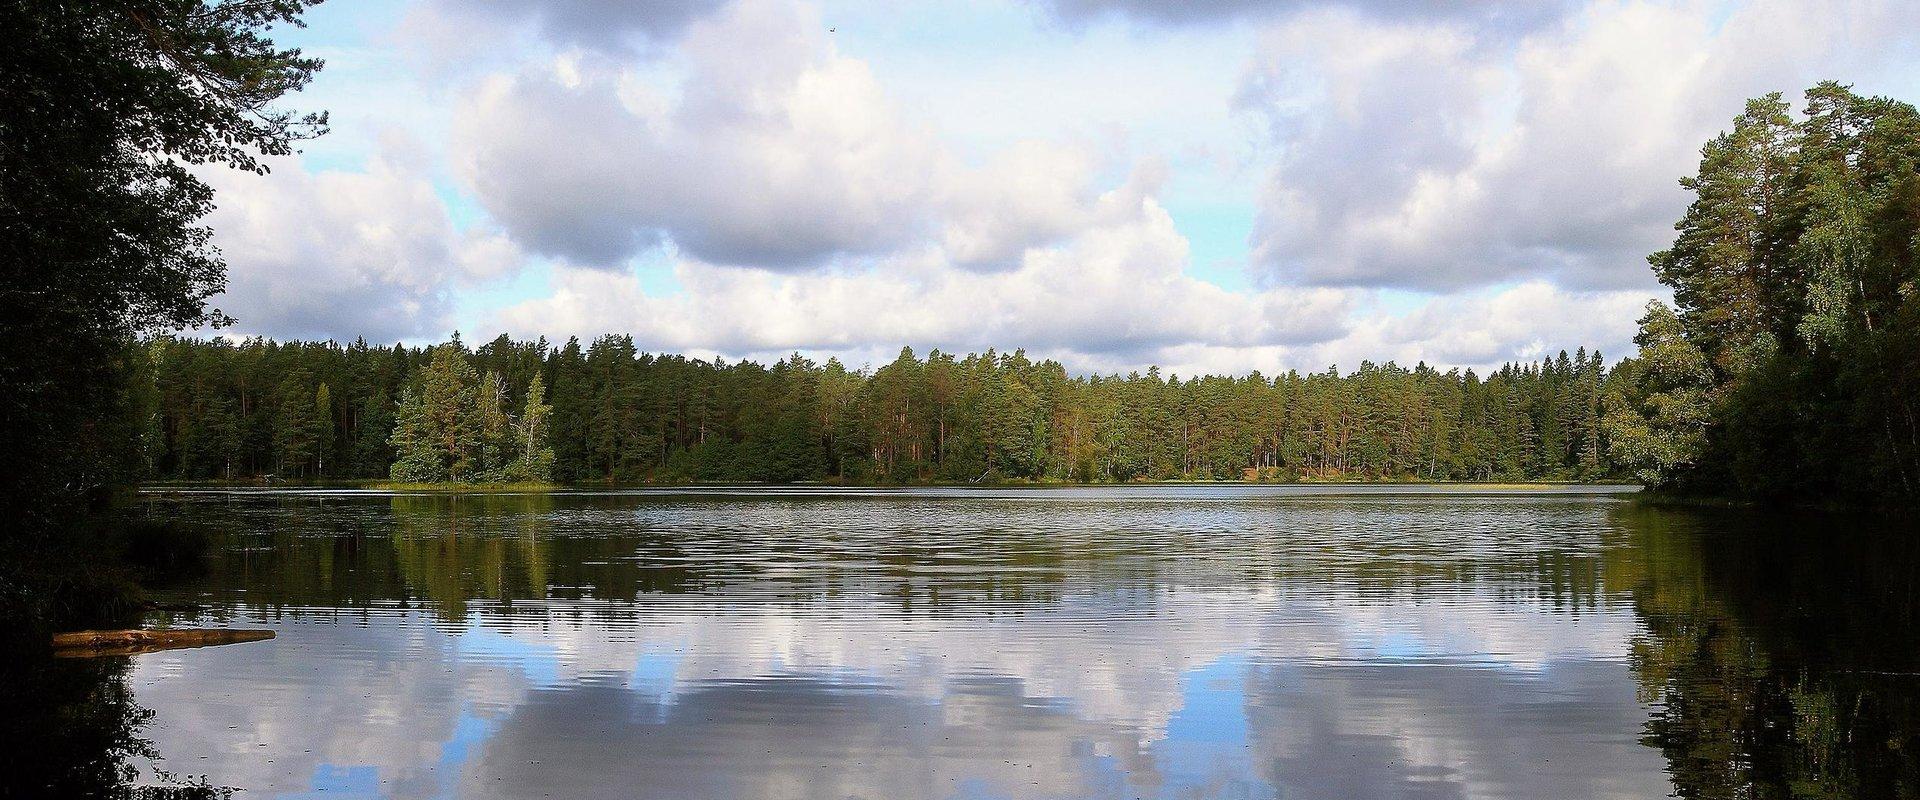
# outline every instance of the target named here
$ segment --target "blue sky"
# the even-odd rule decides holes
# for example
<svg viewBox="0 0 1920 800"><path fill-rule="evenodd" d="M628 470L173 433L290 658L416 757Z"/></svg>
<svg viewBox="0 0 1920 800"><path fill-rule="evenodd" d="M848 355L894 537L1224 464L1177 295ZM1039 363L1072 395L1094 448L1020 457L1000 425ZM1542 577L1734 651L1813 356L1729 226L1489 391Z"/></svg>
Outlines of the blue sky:
<svg viewBox="0 0 1920 800"><path fill-rule="evenodd" d="M1626 355L1639 306L1661 294L1643 259L1664 244L1687 199L1675 183L1747 97L1833 78L1908 100L1920 95L1912 2L1437 2L1433 0L882 2L809 3L798 0L328 0L282 38L328 60L326 71L290 105L330 110L334 129L264 177L210 172L221 206L209 221L233 271L220 307L240 319L232 334L425 342L448 336L632 334L645 349L765 359L796 350L861 364L887 360L901 345L952 350L1023 347L1081 370L1274 371L1391 360L1477 367L1583 345Z"/></svg>

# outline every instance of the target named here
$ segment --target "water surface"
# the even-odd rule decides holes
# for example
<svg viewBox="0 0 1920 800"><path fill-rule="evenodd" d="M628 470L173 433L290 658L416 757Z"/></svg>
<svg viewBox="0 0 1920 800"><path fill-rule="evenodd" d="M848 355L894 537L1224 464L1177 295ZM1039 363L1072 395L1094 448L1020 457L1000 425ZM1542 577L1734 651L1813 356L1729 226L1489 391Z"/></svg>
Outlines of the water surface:
<svg viewBox="0 0 1920 800"><path fill-rule="evenodd" d="M149 512L214 530L218 549L206 574L164 588L159 599L201 608L171 613L174 624L275 628L277 640L67 666L60 679L104 688L105 723L127 741L101 748L143 783L236 788L242 797L517 798L1571 798L1915 796L1915 560L1895 524L1836 517L1654 508L1616 489L1486 490L1443 487L1153 487L1035 490L694 490L459 496L326 491L180 492L148 496Z"/></svg>

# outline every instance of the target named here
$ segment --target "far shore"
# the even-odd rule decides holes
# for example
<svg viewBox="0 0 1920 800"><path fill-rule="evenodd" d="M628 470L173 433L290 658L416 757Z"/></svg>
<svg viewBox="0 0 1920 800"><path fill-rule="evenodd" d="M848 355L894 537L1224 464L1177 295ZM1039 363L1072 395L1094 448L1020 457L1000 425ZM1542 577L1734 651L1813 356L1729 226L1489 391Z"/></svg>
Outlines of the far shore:
<svg viewBox="0 0 1920 800"><path fill-rule="evenodd" d="M539 493L605 490L742 487L759 488L838 488L863 489L956 488L1112 488L1165 486L1210 486L1223 487L1438 486L1506 490L1551 489L1573 487L1608 487L1639 490L1640 485L1627 480L1567 481L1471 481L1404 479L1327 479L1321 480L1269 481L1222 480L1144 480L1124 482L1014 481L929 481L880 483L828 481L803 481L782 483L747 481L671 481L628 483L591 482L568 484L544 483L417 483L359 480L317 481L157 481L140 484L140 491L161 493L173 489L194 490L249 489L323 490L328 489L403 492L471 493Z"/></svg>

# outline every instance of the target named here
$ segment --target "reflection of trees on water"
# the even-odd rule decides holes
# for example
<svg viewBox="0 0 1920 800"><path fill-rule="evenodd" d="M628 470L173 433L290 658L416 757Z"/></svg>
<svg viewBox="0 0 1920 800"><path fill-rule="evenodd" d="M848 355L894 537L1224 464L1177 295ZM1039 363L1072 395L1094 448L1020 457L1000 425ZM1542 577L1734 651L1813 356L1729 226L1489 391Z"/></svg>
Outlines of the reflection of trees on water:
<svg viewBox="0 0 1920 800"><path fill-rule="evenodd" d="M546 598L619 600L653 592L681 591L687 584L683 569L634 570L632 554L649 544L645 532L594 531L581 536L567 529L568 515L555 512L553 498L537 494L497 495L419 495L391 497L385 508L285 504L274 506L271 515L222 519L225 529L212 570L206 577L179 590L184 595L296 613L305 608L353 609L421 605L449 619L464 619L472 601L491 601L509 610L512 603Z"/></svg>
<svg viewBox="0 0 1920 800"><path fill-rule="evenodd" d="M1607 584L1630 594L1647 631L1635 644L1631 660L1644 699L1659 704L1644 741L1666 753L1678 796L1692 798L1860 798L1920 796L1920 626L1916 626L1917 548L1910 536L1883 523L1841 517L1666 509L1634 505L1616 517L1633 539L1610 558Z"/></svg>
<svg viewBox="0 0 1920 800"><path fill-rule="evenodd" d="M543 535L553 502L547 495L430 495L426 496L395 496L391 502L393 525L391 540L394 561L403 584L449 618L463 618L469 600L486 599L508 604L517 599L544 598L552 562L553 539Z"/></svg>
<svg viewBox="0 0 1920 800"><path fill-rule="evenodd" d="M492 601L501 612L510 611L514 602L545 599L627 601L646 594L686 592L695 586L695 572L675 562L676 550L656 533L643 530L595 525L582 529L578 512L555 508L554 497L542 494L397 496L391 499L391 552L397 584L383 588L387 597L421 600L448 619L464 619L470 601ZM646 553L662 556L657 564L640 563Z"/></svg>
<svg viewBox="0 0 1920 800"><path fill-rule="evenodd" d="M975 613L1087 597L1123 614L1170 587L1320 589L1337 584L1345 597L1401 603L1468 589L1482 599L1543 604L1570 614L1629 602L1643 629L1630 662L1644 699L1657 705L1644 739L1666 755L1678 795L1701 798L1920 797L1920 620L1919 546L1892 525L1848 518L1627 504L1537 510L1460 506L1435 511L1353 503L1309 519L1233 527L1257 514L1212 505L1189 531L1155 530L1157 507L1115 520L1098 507L1037 517L983 507L962 522L908 509L849 511L833 506L686 502L650 507L638 501L520 496L403 496L353 508L289 504L237 522L221 561L203 583L208 597L282 609L420 605L447 619L464 619L480 601L491 615L548 598L610 601L586 605L612 614L659 593L708 593L732 606L863 595L918 614ZM1470 536L1435 526L1477 512ZM1347 533L1327 520L1386 528L1390 535ZM1276 535L1275 526L1324 525ZM1020 518L1058 527L1021 529Z"/></svg>
<svg viewBox="0 0 1920 800"><path fill-rule="evenodd" d="M193 799L231 797L231 790L171 775L149 776L148 785L137 785L141 764L150 764L157 754L142 733L154 714L137 704L127 680L129 658L55 659L25 643L8 641L1 650L10 654L0 664L0 770L0 798L127 798L131 800Z"/></svg>
<svg viewBox="0 0 1920 800"><path fill-rule="evenodd" d="M1016 504L781 501L706 501L502 494L498 495L401 495L370 503L299 500L241 508L212 526L226 530L213 573L197 583L203 599L297 614L308 608L347 609L420 605L448 619L464 619L476 600L503 614L522 601L583 599L627 603L658 594L703 593L734 603L781 603L876 596L910 613L975 613L1058 604L1070 595L1096 602L1147 604L1171 589L1324 591L1329 584L1370 600L1390 602L1468 587L1492 599L1545 603L1577 611L1602 603L1600 540L1590 533L1512 544L1504 538L1584 520L1592 529L1593 506L1538 509L1475 506L1419 507L1348 502L1275 519L1271 505L1214 504L1201 508L1099 504L1044 511ZM1462 534L1434 521L1462 516L1490 528L1466 533L1476 545L1464 553L1451 547ZM1169 520L1184 516L1184 528L1169 529Z"/></svg>

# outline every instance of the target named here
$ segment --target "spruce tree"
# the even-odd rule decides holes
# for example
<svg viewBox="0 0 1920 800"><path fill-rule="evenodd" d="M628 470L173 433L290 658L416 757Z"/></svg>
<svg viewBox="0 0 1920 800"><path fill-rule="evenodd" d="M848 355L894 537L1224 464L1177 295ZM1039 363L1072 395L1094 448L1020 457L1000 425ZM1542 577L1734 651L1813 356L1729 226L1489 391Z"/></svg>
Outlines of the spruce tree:
<svg viewBox="0 0 1920 800"><path fill-rule="evenodd" d="M390 446L396 456L389 473L392 480L413 483L438 483L448 481L449 475L436 455L429 417L425 404L417 391L408 387L399 399L395 425L391 435Z"/></svg>

